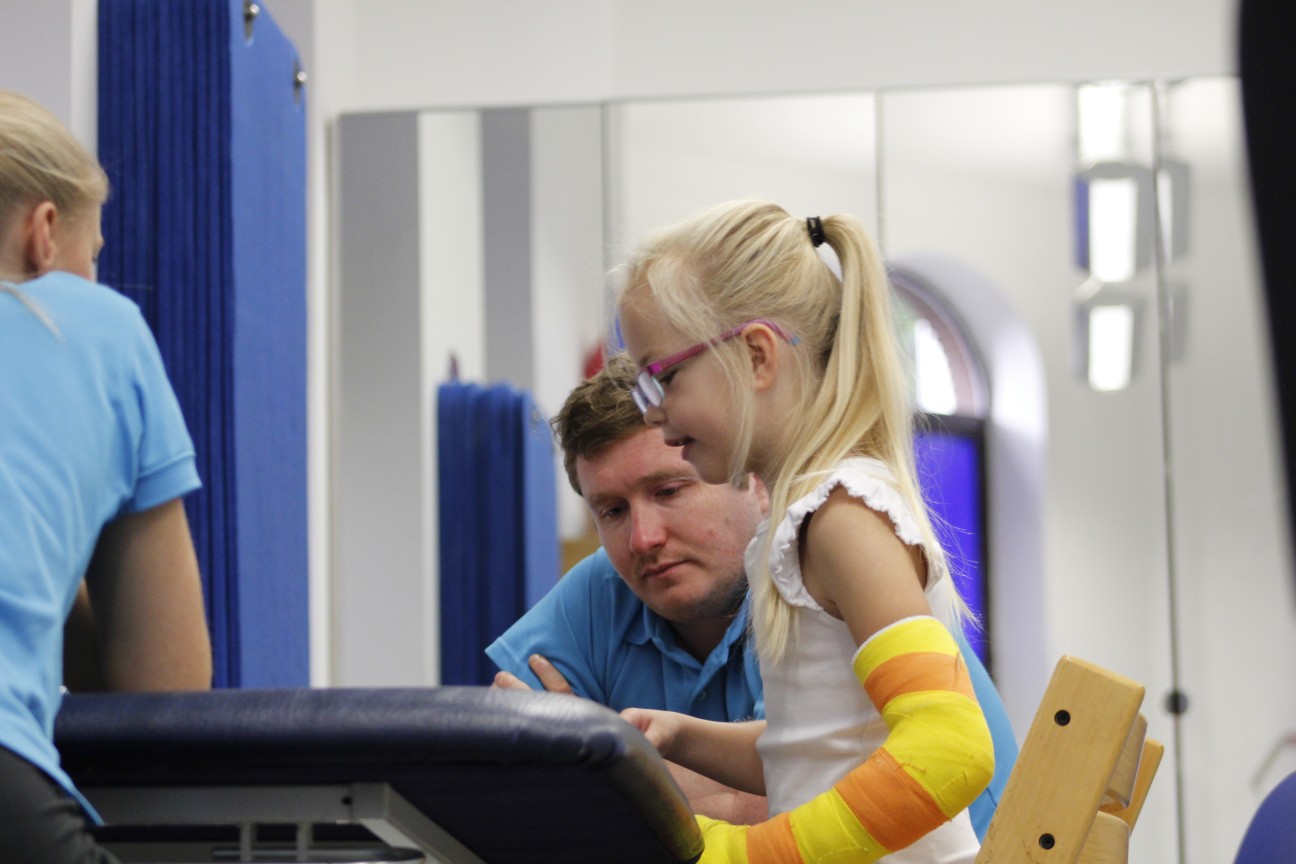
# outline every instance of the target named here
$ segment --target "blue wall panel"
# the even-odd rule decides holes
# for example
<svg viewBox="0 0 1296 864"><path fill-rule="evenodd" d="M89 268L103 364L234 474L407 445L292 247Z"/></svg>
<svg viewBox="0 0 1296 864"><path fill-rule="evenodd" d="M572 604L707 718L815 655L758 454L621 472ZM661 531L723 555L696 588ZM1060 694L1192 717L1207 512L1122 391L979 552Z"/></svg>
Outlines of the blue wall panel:
<svg viewBox="0 0 1296 864"><path fill-rule="evenodd" d="M489 684L496 669L483 650L556 583L560 562L556 509L556 485L551 434L529 394L504 385L484 386L454 382L440 385L437 410L440 566L441 678L443 684L470 685Z"/></svg>
<svg viewBox="0 0 1296 864"><path fill-rule="evenodd" d="M113 188L105 210L99 278L137 301L152 327L195 443L203 489L185 499L205 588L214 652L214 683L219 686L308 684L305 405L305 117L293 89L296 52L264 11L246 40L240 0L99 0L99 153Z"/></svg>

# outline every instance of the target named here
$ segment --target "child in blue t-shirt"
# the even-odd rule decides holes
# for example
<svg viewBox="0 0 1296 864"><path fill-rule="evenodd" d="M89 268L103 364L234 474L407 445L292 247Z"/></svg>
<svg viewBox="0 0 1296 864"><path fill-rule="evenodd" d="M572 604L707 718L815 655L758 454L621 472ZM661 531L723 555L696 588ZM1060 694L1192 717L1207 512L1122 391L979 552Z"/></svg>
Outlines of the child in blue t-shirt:
<svg viewBox="0 0 1296 864"><path fill-rule="evenodd" d="M0 860L44 864L113 861L88 831L93 814L62 769L51 737L64 681L73 689L154 690L199 689L211 686L211 653L196 558L181 497L199 487L192 443L151 333L133 302L93 281L107 181L96 159L45 109L17 94L0 92L0 814Z"/></svg>

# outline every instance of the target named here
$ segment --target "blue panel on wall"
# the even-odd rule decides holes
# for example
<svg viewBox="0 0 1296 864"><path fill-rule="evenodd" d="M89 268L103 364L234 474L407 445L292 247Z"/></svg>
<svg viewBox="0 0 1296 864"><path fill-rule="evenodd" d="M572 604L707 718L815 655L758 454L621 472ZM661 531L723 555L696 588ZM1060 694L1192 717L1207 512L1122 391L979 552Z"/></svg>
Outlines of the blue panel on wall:
<svg viewBox="0 0 1296 864"><path fill-rule="evenodd" d="M985 570L986 547L985 539L983 466L981 436L978 430L957 431L951 428L925 428L916 435L915 450L920 484L933 516L934 526L949 559L950 567L961 595L984 627L967 632L968 640L986 667L991 666L985 626L988 610Z"/></svg>
<svg viewBox="0 0 1296 864"><path fill-rule="evenodd" d="M305 449L305 116L292 95L294 51L264 12L251 43L244 40L243 5L239 0L99 0L99 154L113 186L104 216L99 278L137 301L153 329L192 435L204 488L185 500L204 583L214 654L214 683L218 686L308 684Z"/></svg>
<svg viewBox="0 0 1296 864"><path fill-rule="evenodd" d="M265 10L253 22L249 39L242 26L243 3L225 1L239 26L233 27L230 61L231 127L234 318L232 356L234 367L234 433L240 557L238 603L241 626L242 685L248 687L309 685L306 421L306 149L305 92L294 83L299 61L294 47Z"/></svg>
<svg viewBox="0 0 1296 864"><path fill-rule="evenodd" d="M560 561L557 541L556 486L552 444L547 425L540 417L529 394L501 385L488 387L450 382L439 387L437 413L440 564L441 678L442 684L477 685L490 683L496 669L483 650L556 583Z"/></svg>
<svg viewBox="0 0 1296 864"><path fill-rule="evenodd" d="M475 507L476 523L471 529L471 536L481 545L481 558L486 568L473 578L483 595L479 605L480 641L474 652L475 680L462 683L486 683L492 670L483 652L486 645L520 617L525 610L523 585L525 563L521 517L524 505L523 456L518 418L521 395L504 386L494 386L479 393L477 410L483 421L478 425L486 455L478 464Z"/></svg>
<svg viewBox="0 0 1296 864"><path fill-rule="evenodd" d="M464 683L471 678L476 661L474 647L481 641L475 608L475 590L469 575L482 571L477 559L478 547L468 536L476 519L473 509L476 483L475 468L480 458L475 448L480 438L476 429L475 387L447 383L439 388L437 410L439 544L441 647L441 680L443 684Z"/></svg>

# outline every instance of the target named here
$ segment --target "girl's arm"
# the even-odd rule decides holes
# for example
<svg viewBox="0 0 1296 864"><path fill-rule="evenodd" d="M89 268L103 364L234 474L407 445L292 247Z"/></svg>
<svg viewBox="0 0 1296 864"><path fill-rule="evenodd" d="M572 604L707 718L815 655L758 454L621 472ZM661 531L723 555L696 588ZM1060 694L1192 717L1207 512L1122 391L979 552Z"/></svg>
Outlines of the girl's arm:
<svg viewBox="0 0 1296 864"><path fill-rule="evenodd" d="M765 796L740 791L672 762L667 762L667 767L695 813L736 825L750 825L765 821L768 817L768 805Z"/></svg>
<svg viewBox="0 0 1296 864"><path fill-rule="evenodd" d="M197 562L183 505L179 498L150 509L117 518L102 529L86 578L103 681L108 689L133 691L209 689L211 683L212 658Z"/></svg>
<svg viewBox="0 0 1296 864"><path fill-rule="evenodd" d="M924 592L926 565L919 547L910 547L898 538L888 518L870 508L838 487L808 520L801 560L803 581L810 595L830 614L846 622L857 646L863 644L873 633L903 618L932 614Z"/></svg>
<svg viewBox="0 0 1296 864"><path fill-rule="evenodd" d="M95 624L86 584L82 581L64 627L64 641L63 660L64 666L63 683L72 692L91 692L108 690L107 686L103 680L101 660L99 656Z"/></svg>
<svg viewBox="0 0 1296 864"><path fill-rule="evenodd" d="M851 861L872 862L906 846L955 817L986 787L993 773L993 745L956 642L942 624L931 616L923 591L923 559L896 537L888 520L837 489L812 517L802 546L802 575L808 591L829 613L844 620L860 648L851 661L853 671L888 726L887 741L831 788L795 809L749 828L698 817L707 844L699 864L797 864L836 860L849 850Z"/></svg>
<svg viewBox="0 0 1296 864"><path fill-rule="evenodd" d="M621 716L641 731L666 759L735 789L757 795L765 795L763 768L755 743L765 727L765 721L723 722L705 720L676 712L631 708L621 711Z"/></svg>

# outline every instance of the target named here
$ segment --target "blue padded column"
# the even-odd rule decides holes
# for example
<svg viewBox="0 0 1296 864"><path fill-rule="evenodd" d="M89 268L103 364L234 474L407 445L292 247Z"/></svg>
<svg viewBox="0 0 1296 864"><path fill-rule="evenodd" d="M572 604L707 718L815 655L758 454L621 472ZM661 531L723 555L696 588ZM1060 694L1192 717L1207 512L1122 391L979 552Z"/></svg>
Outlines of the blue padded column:
<svg viewBox="0 0 1296 864"><path fill-rule="evenodd" d="M457 383L442 384L438 392L438 429L440 569L441 675L442 684L488 684L496 669L483 650L555 583L560 565L557 534L556 483L550 434L530 395L501 384L489 387Z"/></svg>
<svg viewBox="0 0 1296 864"><path fill-rule="evenodd" d="M233 228L233 394L239 564L237 611L240 627L241 685L246 687L309 685L306 422L306 151L305 92L294 80L299 67L296 50L265 11L254 20L249 38L241 26L242 3L223 0L235 24L230 53L231 130L231 216Z"/></svg>
<svg viewBox="0 0 1296 864"><path fill-rule="evenodd" d="M476 466L481 458L476 446L481 438L476 429L475 397L479 389L472 385L449 383L439 386L437 412L439 547L439 600L441 679L442 684L473 683L476 647L481 642L476 611L476 594L479 587L473 584L483 570L478 560L479 548L473 536L477 519L475 499L477 487Z"/></svg>
<svg viewBox="0 0 1296 864"><path fill-rule="evenodd" d="M525 480L518 414L521 396L505 385L495 385L480 392L477 399L478 429L485 452L478 462L475 500L477 521L472 533L480 549L480 559L485 568L475 581L481 591L478 609L480 642L473 653L473 679L462 683L483 683L489 681L495 667L484 654L485 646L511 625L526 609L524 602L525 561L521 518L525 507Z"/></svg>
<svg viewBox="0 0 1296 864"><path fill-rule="evenodd" d="M240 0L99 0L99 152L113 189L104 213L104 245L98 277L139 302L154 332L194 440L204 488L185 500L203 577L214 651L214 683L219 686L308 684L305 476L305 170L304 113L292 90L295 52L263 11L250 42L245 40Z"/></svg>

